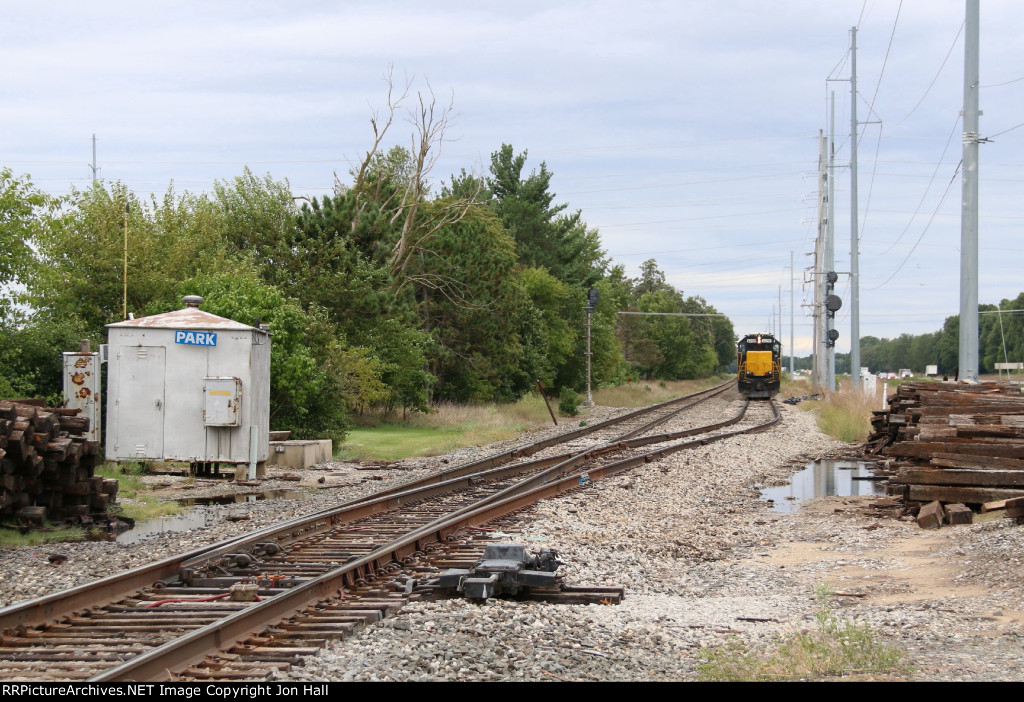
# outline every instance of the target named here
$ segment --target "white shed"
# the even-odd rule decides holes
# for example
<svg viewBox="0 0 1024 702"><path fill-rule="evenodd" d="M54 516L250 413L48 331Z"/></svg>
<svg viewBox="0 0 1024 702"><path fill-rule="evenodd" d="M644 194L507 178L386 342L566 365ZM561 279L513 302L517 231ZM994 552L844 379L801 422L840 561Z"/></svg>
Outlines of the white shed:
<svg viewBox="0 0 1024 702"><path fill-rule="evenodd" d="M202 297L185 296L185 309L108 325L108 363L106 459L117 461L184 461L202 473L222 463L262 467L269 455L270 335L267 329L254 327L199 310Z"/></svg>

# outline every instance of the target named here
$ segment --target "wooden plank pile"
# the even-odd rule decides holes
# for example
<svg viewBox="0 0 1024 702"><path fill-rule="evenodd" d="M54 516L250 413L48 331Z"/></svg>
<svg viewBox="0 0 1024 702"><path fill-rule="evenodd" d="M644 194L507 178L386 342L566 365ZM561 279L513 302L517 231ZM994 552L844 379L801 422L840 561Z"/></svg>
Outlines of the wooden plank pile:
<svg viewBox="0 0 1024 702"><path fill-rule="evenodd" d="M22 523L40 524L46 520L82 520L91 514L105 512L116 500L118 481L94 475L94 469L99 459L98 441L88 440L84 435L88 430L88 419L78 416L80 410L47 408L43 400L0 401L0 520L16 520Z"/></svg>
<svg viewBox="0 0 1024 702"><path fill-rule="evenodd" d="M979 511L1006 508L1006 501L1024 498L1024 399L1018 386L992 383L973 384L920 382L901 384L889 402L888 411L875 412L865 453L888 456L890 492L902 496L906 503L939 503L925 511L930 526L938 518L940 523L964 523L963 504L972 505ZM1015 510L1008 510L1007 516L1016 516ZM942 518L935 517L937 508Z"/></svg>

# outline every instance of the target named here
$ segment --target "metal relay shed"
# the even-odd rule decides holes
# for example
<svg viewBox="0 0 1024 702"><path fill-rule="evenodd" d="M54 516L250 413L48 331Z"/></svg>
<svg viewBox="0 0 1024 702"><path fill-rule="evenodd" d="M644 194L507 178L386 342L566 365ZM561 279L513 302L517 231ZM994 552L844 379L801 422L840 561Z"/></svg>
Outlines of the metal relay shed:
<svg viewBox="0 0 1024 702"><path fill-rule="evenodd" d="M270 333L266 328L257 328L199 310L200 296L185 296L183 309L108 325L108 369L106 458L116 461L185 461L202 471L218 464L248 464L251 472L261 470L269 455Z"/></svg>

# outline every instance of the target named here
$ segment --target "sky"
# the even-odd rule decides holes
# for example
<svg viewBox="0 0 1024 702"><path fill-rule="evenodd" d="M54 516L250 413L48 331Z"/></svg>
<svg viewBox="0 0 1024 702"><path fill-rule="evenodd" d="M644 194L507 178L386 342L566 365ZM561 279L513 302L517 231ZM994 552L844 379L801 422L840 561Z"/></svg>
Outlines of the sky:
<svg viewBox="0 0 1024 702"><path fill-rule="evenodd" d="M231 181L246 169L289 183L297 198L327 195L374 143L370 119L387 106L387 74L398 89L409 86L408 106L421 94L452 110L430 177L436 189L461 169L482 174L502 143L527 153L526 171L547 167L556 199L598 231L610 261L635 277L644 261L654 258L670 283L730 316L737 334L773 330L802 357L811 349L810 270L817 231L819 132L835 129L835 239L840 353L849 350L851 215L851 29L857 27L858 207L861 335L884 338L933 332L959 310L962 125L964 0L731 0L515 2L197 2L50 2L37 6L0 0L0 163L52 194L90 185L95 134L97 177L122 183L139 195L210 191L216 181ZM1024 2L984 0L981 9L981 135L992 140L980 146L979 302L997 304L1024 291L1024 246L1016 232L1024 221L1024 127ZM400 113L382 145L409 146L414 132L407 113Z"/></svg>

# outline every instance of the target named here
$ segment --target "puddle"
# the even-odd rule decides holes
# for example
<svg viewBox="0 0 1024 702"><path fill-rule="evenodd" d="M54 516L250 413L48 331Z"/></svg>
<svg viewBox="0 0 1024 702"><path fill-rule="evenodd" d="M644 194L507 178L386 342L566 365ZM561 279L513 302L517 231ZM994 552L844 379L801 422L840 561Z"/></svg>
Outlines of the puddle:
<svg viewBox="0 0 1024 702"><path fill-rule="evenodd" d="M181 514L158 517L138 522L129 530L116 533L106 533L102 535L103 540L112 541L122 544L131 544L139 542L146 536L171 532L177 532L209 526L215 518L211 513L196 511Z"/></svg>
<svg viewBox="0 0 1024 702"><path fill-rule="evenodd" d="M273 490L256 493L248 493L207 497L199 497L179 498L174 501L186 507L209 505L227 505L241 503L248 503L271 499L291 499L297 496L297 490Z"/></svg>
<svg viewBox="0 0 1024 702"><path fill-rule="evenodd" d="M809 464L806 468L792 476L788 485L766 489L761 492L760 499L774 501L773 510L780 512L792 512L800 508L802 503L817 498L829 496L857 496L884 495L884 488L876 481L855 479L873 476L870 470L874 463L851 460L821 460Z"/></svg>
<svg viewBox="0 0 1024 702"><path fill-rule="evenodd" d="M94 540L114 541L121 544L133 544L150 535L184 531L207 527L219 521L220 510L195 510L191 509L179 514L158 517L138 522L122 531L105 531L95 530L88 538ZM209 497L181 498L175 501L185 507L203 506L220 506L250 503L270 499L291 499L299 495L297 490L274 490L257 493L240 494Z"/></svg>

